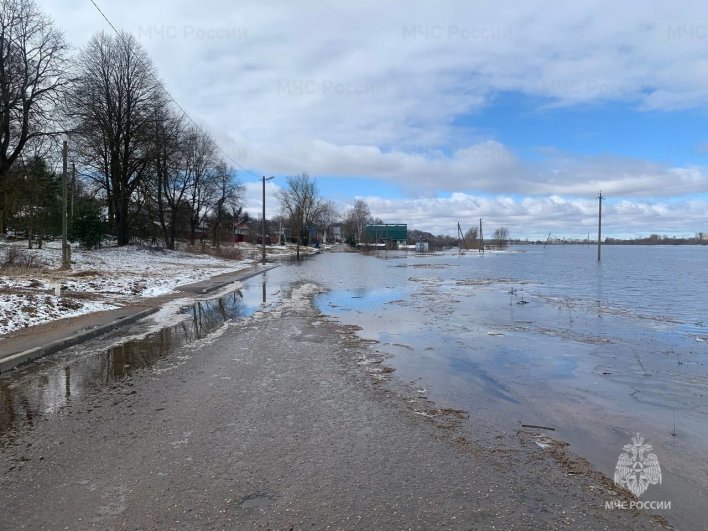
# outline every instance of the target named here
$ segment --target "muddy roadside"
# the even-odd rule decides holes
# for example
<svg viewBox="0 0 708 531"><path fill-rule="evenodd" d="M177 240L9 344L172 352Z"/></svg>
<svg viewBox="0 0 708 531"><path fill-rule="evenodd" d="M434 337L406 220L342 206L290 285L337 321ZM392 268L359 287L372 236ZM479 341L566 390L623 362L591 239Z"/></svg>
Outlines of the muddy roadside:
<svg viewBox="0 0 708 531"><path fill-rule="evenodd" d="M491 427L482 428L464 413L431 402L412 383L398 381L374 346L356 337L355 330L323 317L310 306L316 287L305 284L275 307L226 326L220 333L185 346L147 368L99 390L82 394L57 413L24 426L0 440L0 504L7 529L23 527L118 528L185 528L262 527L277 529L317 527L381 529L449 527L454 529L501 528L534 529L662 528L664 521L639 512L604 510L605 500L630 496L554 445L544 450L536 444L533 433L496 434L496 442L490 443Z"/></svg>

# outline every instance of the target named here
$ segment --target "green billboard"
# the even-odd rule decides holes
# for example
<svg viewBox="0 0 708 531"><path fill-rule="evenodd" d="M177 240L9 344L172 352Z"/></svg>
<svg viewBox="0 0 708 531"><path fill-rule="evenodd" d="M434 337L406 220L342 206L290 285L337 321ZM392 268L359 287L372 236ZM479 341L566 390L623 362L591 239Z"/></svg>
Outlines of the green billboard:
<svg viewBox="0 0 708 531"><path fill-rule="evenodd" d="M367 225L365 231L366 241L373 243L379 241L407 241L407 224L373 224L371 225Z"/></svg>

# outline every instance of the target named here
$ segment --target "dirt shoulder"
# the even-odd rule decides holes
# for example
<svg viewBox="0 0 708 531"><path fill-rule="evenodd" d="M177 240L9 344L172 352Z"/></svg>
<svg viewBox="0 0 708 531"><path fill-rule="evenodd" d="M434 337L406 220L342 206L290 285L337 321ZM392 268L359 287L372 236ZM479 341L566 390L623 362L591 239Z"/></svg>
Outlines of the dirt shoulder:
<svg viewBox="0 0 708 531"><path fill-rule="evenodd" d="M193 344L108 388L75 397L67 408L0 440L0 504L4 528L172 528L176 529L249 528L427 529L443 526L454 529L554 529L656 529L660 524L642 513L604 510L610 488L596 477L572 471L558 459L521 435L516 445L485 446L474 441L474 419L466 420L464 413L440 410L407 397L404 385L393 380L370 348L349 330L319 316L309 305L308 291L304 289L276 309L230 326L221 334Z"/></svg>

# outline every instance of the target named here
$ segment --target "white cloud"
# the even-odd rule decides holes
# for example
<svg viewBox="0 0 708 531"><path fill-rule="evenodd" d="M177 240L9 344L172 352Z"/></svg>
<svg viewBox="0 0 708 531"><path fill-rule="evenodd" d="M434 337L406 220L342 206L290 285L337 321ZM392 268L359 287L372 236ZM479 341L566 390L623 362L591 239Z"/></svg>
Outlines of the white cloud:
<svg viewBox="0 0 708 531"><path fill-rule="evenodd" d="M239 175L239 178L243 179L244 190L243 199L244 211L248 213L250 217L261 219L263 206L263 185L262 181L245 180L248 176ZM280 213L280 204L277 198L277 194L281 188L276 184L267 180L265 189L266 209L266 219L270 219L271 217Z"/></svg>
<svg viewBox="0 0 708 531"><path fill-rule="evenodd" d="M580 0L563 6L552 0L516 3L505 7L491 1L438 3L398 1L382 4L373 0L332 4L317 1L232 3L225 0L154 2L129 0L118 3L103 2L103 9L118 27L134 32L151 53L164 79L187 107L217 130L233 130L254 142L273 143L277 140L303 137L335 143L407 147L449 142L456 129L451 125L456 116L483 105L494 92L511 90L554 98L559 105L619 99L649 108L673 108L708 104L708 66L703 54L708 38L708 3L686 0L679 6L657 0L636 4L611 1ZM109 28L92 6L80 0L40 0L76 46L82 46L94 31Z"/></svg>
<svg viewBox="0 0 708 531"><path fill-rule="evenodd" d="M670 167L635 159L607 156L577 157L551 150L547 152L539 162L529 163L516 156L510 148L496 141L488 141L461 148L449 156L437 151L414 153L396 151L384 152L376 146L347 145L339 146L321 141L300 141L291 144L283 143L277 147L278 155L276 160L272 155L276 147L253 146L247 150L249 160L259 167L267 165L276 173L291 174L307 170L312 176L372 177L398 184L410 195L430 195L437 192L472 191L523 194L559 194L579 196L594 196L601 190L609 195L622 195L652 197L677 196L708 191L708 178L704 169L693 167Z"/></svg>
<svg viewBox="0 0 708 531"><path fill-rule="evenodd" d="M485 234L491 234L495 228L502 226L509 227L512 237L536 239L545 239L549 231L555 237L584 238L589 234L594 239L597 233L598 201L589 199L567 199L559 196L514 198L507 196L484 196L456 193L446 198L386 199L374 196L362 197L370 207L372 215L390 223L407 223L409 227L439 234L456 234L458 221L464 230L478 224L480 218L484 219ZM603 206L603 234L618 237L634 237L653 233L671 235L693 235L696 231L708 232L708 199L653 203L637 200L622 200L618 202L606 202ZM695 231L686 231L687 224L696 227Z"/></svg>
<svg viewBox="0 0 708 531"><path fill-rule="evenodd" d="M99 2L117 27L132 31L148 50L170 90L188 111L214 133L226 151L246 166L284 175L307 171L314 176L362 176L383 179L401 186L408 194L434 196L438 192L481 192L527 196L556 194L556 198L503 201L470 197L496 212L530 221L528 209L549 213L551 205L574 215L583 209L570 196L593 196L601 189L611 196L646 197L679 196L707 191L705 169L683 166L667 167L645 161L609 156L584 157L549 151L536 162L523 161L508 147L478 131L457 125L456 118L486 105L498 92L509 91L550 98L548 105L561 107L617 100L633 108L667 110L707 107L708 101L708 62L704 57L708 36L708 3L688 0L677 3L651 0L642 3L588 0L560 3L550 0L506 4L489 0L434 3L399 0L385 3L366 0L333 4L309 0L299 2L203 0L197 5L188 0L158 1L126 0L122 2ZM96 30L110 30L99 14L84 0L37 0L52 15L76 48L84 45ZM648 215L663 216L662 206L648 199L628 205ZM424 211L439 203L442 210L451 206L443 200L409 200ZM260 205L254 187L248 188L249 205Z"/></svg>

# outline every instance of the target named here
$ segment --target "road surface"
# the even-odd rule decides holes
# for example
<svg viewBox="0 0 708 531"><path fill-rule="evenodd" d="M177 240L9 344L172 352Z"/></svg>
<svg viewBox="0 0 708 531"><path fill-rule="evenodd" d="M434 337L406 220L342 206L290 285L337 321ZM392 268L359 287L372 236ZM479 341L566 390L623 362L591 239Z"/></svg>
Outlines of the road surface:
<svg viewBox="0 0 708 531"><path fill-rule="evenodd" d="M384 364L361 365L356 362L376 356L348 330L316 314L302 292L276 308L221 329L219 333L176 350L153 366L78 397L60 411L6 433L0 440L0 528L5 529L428 529L442 527L453 529L639 529L660 528L661 522L638 512L604 510L604 500L613 499L608 484L540 448L529 435L500 434L498 446L481 444L476 436L475 419L461 419L457 412L442 412L408 394L405 382L378 382L365 368ZM372 373L380 380L387 371Z"/></svg>

